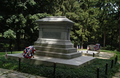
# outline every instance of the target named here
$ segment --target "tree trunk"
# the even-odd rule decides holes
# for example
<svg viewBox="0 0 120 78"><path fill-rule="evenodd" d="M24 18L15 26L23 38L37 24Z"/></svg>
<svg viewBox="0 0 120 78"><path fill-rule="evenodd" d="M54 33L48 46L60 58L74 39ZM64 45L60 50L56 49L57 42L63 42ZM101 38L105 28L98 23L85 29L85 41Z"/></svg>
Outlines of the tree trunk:
<svg viewBox="0 0 120 78"><path fill-rule="evenodd" d="M104 40L103 47L105 51L105 47L106 39L106 33L104 29Z"/></svg>
<svg viewBox="0 0 120 78"><path fill-rule="evenodd" d="M120 51L120 23L119 25L120 21L120 18L118 17L118 51ZM118 12L118 16L120 15L120 12Z"/></svg>
<svg viewBox="0 0 120 78"><path fill-rule="evenodd" d="M111 49L109 50L112 50L112 46L113 46L112 42L113 38L113 33L112 35L113 31L111 29L112 34L111 32L111 42L110 40Z"/></svg>
<svg viewBox="0 0 120 78"><path fill-rule="evenodd" d="M12 39L10 37L9 47L9 51L12 47Z"/></svg>
<svg viewBox="0 0 120 78"><path fill-rule="evenodd" d="M105 46L106 34L104 32L104 44L103 45L105 51Z"/></svg>
<svg viewBox="0 0 120 78"><path fill-rule="evenodd" d="M20 33L18 31L16 34L16 37L17 49L19 52L21 50L20 43Z"/></svg>
<svg viewBox="0 0 120 78"><path fill-rule="evenodd" d="M81 46L83 49L83 46L84 42L83 44L84 40L83 35L82 36L82 46ZM83 34L85 34L84 27L83 29Z"/></svg>
<svg viewBox="0 0 120 78"><path fill-rule="evenodd" d="M120 51L120 25L118 25L119 29L118 27L118 45L119 43L118 51Z"/></svg>

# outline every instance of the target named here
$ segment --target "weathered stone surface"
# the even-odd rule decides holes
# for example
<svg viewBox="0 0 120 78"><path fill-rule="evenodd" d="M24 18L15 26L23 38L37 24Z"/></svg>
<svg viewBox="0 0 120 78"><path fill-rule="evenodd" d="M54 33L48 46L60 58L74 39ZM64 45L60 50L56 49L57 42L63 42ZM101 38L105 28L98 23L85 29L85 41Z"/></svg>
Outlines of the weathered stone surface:
<svg viewBox="0 0 120 78"><path fill-rule="evenodd" d="M47 78L45 77L35 76L30 74L18 72L16 71L4 69L0 68L0 78Z"/></svg>
<svg viewBox="0 0 120 78"><path fill-rule="evenodd" d="M59 32L49 32L51 31L45 32L43 30L43 35L42 33L44 39L45 38L49 38L60 39L61 37L61 33Z"/></svg>
<svg viewBox="0 0 120 78"><path fill-rule="evenodd" d="M36 56L35 54L34 58L29 59L25 59L20 52L20 54L19 54L8 54L8 57L12 59L19 59L17 58L21 57L21 61L24 62L28 63L34 65L32 64L39 65L44 65L49 66L53 66L53 63L55 63L59 66L60 65L61 66L65 66L73 68L77 67L76 68L82 65L86 65L89 61L90 62L96 58L89 56L82 56L70 59L66 59L56 58L44 56Z"/></svg>

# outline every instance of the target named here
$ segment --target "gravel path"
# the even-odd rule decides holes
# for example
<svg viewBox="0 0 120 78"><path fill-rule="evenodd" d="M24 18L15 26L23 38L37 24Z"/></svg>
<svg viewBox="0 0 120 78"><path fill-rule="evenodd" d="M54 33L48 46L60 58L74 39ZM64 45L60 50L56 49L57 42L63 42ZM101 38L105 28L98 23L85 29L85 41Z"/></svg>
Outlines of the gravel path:
<svg viewBox="0 0 120 78"><path fill-rule="evenodd" d="M5 69L0 68L0 78L46 78L44 77L37 76L31 75L32 74L23 73L16 71Z"/></svg>
<svg viewBox="0 0 120 78"><path fill-rule="evenodd" d="M115 53L110 53L104 52L100 52L99 55L100 56L96 58L105 59L109 59L115 55Z"/></svg>

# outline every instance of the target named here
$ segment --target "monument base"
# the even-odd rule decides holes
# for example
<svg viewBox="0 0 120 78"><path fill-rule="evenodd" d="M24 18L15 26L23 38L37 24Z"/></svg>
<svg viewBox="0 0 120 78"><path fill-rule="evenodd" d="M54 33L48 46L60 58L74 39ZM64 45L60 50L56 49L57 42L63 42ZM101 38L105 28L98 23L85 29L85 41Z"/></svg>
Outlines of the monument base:
<svg viewBox="0 0 120 78"><path fill-rule="evenodd" d="M53 66L54 62L55 63L59 66L67 66L68 68L68 66L72 68L80 67L80 66L88 64L94 60L95 58L94 57L86 56L81 56L76 58L70 59L63 59L50 57L40 56L36 56L35 54L34 58L28 59L24 58L22 54L23 53L18 53L20 54L8 54L8 58L9 58L17 60L20 58L21 58L21 61L27 63L34 65L42 65L49 66Z"/></svg>
<svg viewBox="0 0 120 78"><path fill-rule="evenodd" d="M77 52L77 49L73 47L73 45L70 40L66 40L54 39L39 38L37 39L39 40L35 41L34 46L36 50L36 51L35 55L40 56L50 57L57 58L66 59L70 59L75 58L81 56L81 53Z"/></svg>

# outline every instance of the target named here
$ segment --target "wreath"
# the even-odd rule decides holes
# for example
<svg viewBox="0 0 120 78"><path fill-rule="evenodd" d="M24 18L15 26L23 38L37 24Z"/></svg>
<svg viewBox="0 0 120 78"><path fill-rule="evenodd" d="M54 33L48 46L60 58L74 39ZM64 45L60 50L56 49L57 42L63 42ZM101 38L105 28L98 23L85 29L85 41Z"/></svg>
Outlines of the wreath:
<svg viewBox="0 0 120 78"><path fill-rule="evenodd" d="M100 44L96 44L94 48L96 50L100 50Z"/></svg>
<svg viewBox="0 0 120 78"><path fill-rule="evenodd" d="M29 46L24 49L23 54L24 58L31 58L33 55L33 58L34 58L33 54L34 56L34 54L36 50L33 46Z"/></svg>

